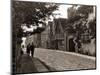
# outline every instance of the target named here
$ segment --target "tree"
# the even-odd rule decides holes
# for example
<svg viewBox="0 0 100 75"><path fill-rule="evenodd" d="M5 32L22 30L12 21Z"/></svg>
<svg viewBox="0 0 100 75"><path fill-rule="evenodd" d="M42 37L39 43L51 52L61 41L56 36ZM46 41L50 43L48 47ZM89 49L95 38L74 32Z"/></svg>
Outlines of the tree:
<svg viewBox="0 0 100 75"><path fill-rule="evenodd" d="M11 6L12 12L12 30L13 28L12 37L13 37L12 39L13 47L12 45L13 49L13 55L15 55L15 51L16 53L18 48L17 46L21 44L21 37L26 36L27 36L27 34L27 33L24 33L23 32L22 28L21 30L21 25L24 24L28 25L26 26L29 27L31 26L29 25L38 26L37 29L36 29L32 32L28 33L29 34L31 34L31 35L36 33L40 33L45 29L45 25L46 25L45 21L48 20L50 15L52 15L52 12L56 10L57 10L58 6L57 4L53 3L48 3L34 2L17 1L12 1L12 8ZM42 24L42 27L39 27L40 24Z"/></svg>
<svg viewBox="0 0 100 75"><path fill-rule="evenodd" d="M77 14L81 14L80 15L85 17L83 18L88 18L88 15L93 12L93 6L83 5L81 5L77 10Z"/></svg>
<svg viewBox="0 0 100 75"><path fill-rule="evenodd" d="M47 20L48 20L50 15L52 15L52 12L56 10L57 10L58 6L57 4L53 3L45 3L35 2L31 2L17 1L13 1L12 4L13 2L12 9L12 15L13 29L15 31L13 31L15 35L20 29L21 28L21 24L25 23L27 26L28 27L30 27L30 25L36 26L40 26L38 25L40 24L44 25L44 26L40 28L41 27L39 27L35 30L34 30L33 34L34 33L42 32L45 28L46 23L44 22Z"/></svg>
<svg viewBox="0 0 100 75"><path fill-rule="evenodd" d="M46 21L52 13L54 11L57 9L57 5L53 3L47 3L33 2L25 2L19 1L14 1L13 4L12 8L13 6L14 15L16 19L15 20L19 19L18 20L18 22L25 23L26 23L28 27L30 24L35 25L39 25L39 23L44 23L45 19Z"/></svg>
<svg viewBox="0 0 100 75"><path fill-rule="evenodd" d="M23 24L24 23L28 26L26 27L30 27L30 25L37 26L40 26L38 25L40 24L44 25L44 26L40 28L41 27L39 27L35 30L36 31L32 33L36 33L41 32L45 29L46 22L45 24L45 21L48 20L50 15L52 15L52 12L56 10L57 10L58 6L57 4L53 3L47 3L33 2L29 2L17 1L13 1L12 10L12 14L13 12L12 17L13 26L14 28L13 29L18 31L20 30L16 30L19 29L20 29L22 23ZM13 32L16 33L16 32L17 31ZM17 29L15 28L17 27Z"/></svg>
<svg viewBox="0 0 100 75"><path fill-rule="evenodd" d="M87 6L87 5L82 5L78 7L76 5L73 5L71 8L68 9L68 13L70 13L73 12L74 14L72 17L71 14L69 14L69 18L68 18L67 23L68 23L68 27L67 27L67 30L70 32L73 31L74 33L78 34L79 37L81 34L84 34L84 32L92 28L92 31L94 31L95 30L95 24L90 24L95 21L92 21L91 22L88 19L90 13L93 13L93 8L94 6ZM93 29L94 26L94 29ZM87 25L89 25L87 26ZM90 26L88 27L88 26Z"/></svg>

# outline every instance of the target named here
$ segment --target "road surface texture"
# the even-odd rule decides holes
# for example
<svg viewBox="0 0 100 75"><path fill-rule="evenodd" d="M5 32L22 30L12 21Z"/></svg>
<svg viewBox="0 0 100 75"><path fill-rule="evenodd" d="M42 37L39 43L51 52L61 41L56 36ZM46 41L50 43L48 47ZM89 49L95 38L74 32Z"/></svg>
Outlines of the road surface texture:
<svg viewBox="0 0 100 75"><path fill-rule="evenodd" d="M78 70L83 69L81 70L86 69L94 69L96 68L95 57L88 56L76 53L61 51L57 50L45 49L39 48L35 48L35 52L34 57L32 57L26 54L24 54L19 58L17 68L16 66L17 70L16 68L16 74L28 74L33 73L46 72L57 71L72 70Z"/></svg>
<svg viewBox="0 0 100 75"><path fill-rule="evenodd" d="M19 58L18 64L16 68L16 74L26 74L35 73L44 72L55 71L55 69L46 65L46 64L37 58L31 57L28 55L25 54L23 55Z"/></svg>
<svg viewBox="0 0 100 75"><path fill-rule="evenodd" d="M35 48L35 52L34 56L39 59L46 63L47 65L55 69L56 69L56 71L72 70L78 70L91 69L95 69L96 67L96 61L95 57L89 56L84 55L76 53L68 52L56 50L46 49L39 48Z"/></svg>

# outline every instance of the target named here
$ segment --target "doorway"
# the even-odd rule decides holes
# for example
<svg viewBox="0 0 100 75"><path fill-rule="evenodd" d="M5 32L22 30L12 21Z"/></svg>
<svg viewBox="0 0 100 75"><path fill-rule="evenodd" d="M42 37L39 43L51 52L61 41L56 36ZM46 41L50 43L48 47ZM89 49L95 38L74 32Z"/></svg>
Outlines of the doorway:
<svg viewBox="0 0 100 75"><path fill-rule="evenodd" d="M70 38L69 41L69 51L71 52L75 52L75 43L73 42L73 38Z"/></svg>

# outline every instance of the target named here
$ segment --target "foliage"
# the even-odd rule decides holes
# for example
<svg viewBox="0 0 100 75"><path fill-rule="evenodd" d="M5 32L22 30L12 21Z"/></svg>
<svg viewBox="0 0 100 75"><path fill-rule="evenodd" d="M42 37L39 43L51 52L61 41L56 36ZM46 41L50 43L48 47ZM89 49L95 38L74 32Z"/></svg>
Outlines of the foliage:
<svg viewBox="0 0 100 75"><path fill-rule="evenodd" d="M92 13L93 11L93 6L83 5L82 5L78 8L77 13L82 15L83 16L85 17L83 18L88 18L89 13Z"/></svg>
<svg viewBox="0 0 100 75"><path fill-rule="evenodd" d="M39 26L39 24L42 24L43 27L39 28L41 27L37 27L37 29L33 30L35 31L29 34L35 33L39 33L40 31L40 33L46 28L44 28L46 24L45 21L48 20L50 15L52 15L52 12L56 10L57 10L58 6L57 4L51 3L47 3L33 2L18 1L13 1L12 4L13 2L12 9L12 17L13 31L13 35L17 34L19 38L23 36L23 34L24 33L20 32L21 28L21 24L25 23L27 26L28 27L30 27L30 25L37 26Z"/></svg>
<svg viewBox="0 0 100 75"><path fill-rule="evenodd" d="M18 22L22 21L20 22L22 23L26 23L29 28L30 23L31 24L34 25L38 25L37 26L41 23L44 24L44 21L47 20L54 10L55 11L57 9L57 5L56 5L52 3L46 3L32 2L25 2L19 1L14 1L13 4L12 8L13 6L14 16L15 16L14 19Z"/></svg>
<svg viewBox="0 0 100 75"><path fill-rule="evenodd" d="M53 3L46 3L34 2L16 1L12 1L11 12L12 10L12 26L13 32L12 30L12 35L13 39L12 37L13 49L15 50L16 48L17 50L16 45L21 44L22 40L21 39L24 35L24 37L28 35L28 34L31 35L36 33L40 33L45 29L45 25L46 25L45 21L48 20L50 15L52 15L52 12L56 10L57 10L58 6L57 4ZM26 32L25 34L21 28L22 23L23 24L26 24L28 28L29 27L31 26L29 25L37 26L37 29L34 30L34 32ZM42 24L43 27L39 27L39 24Z"/></svg>
<svg viewBox="0 0 100 75"><path fill-rule="evenodd" d="M95 32L96 27L95 26L97 25L95 24L95 20L92 21L89 21L89 23L88 23L88 18L90 13L92 13L93 12L93 6L82 5L80 6L76 9L77 6L74 6L74 5L71 7L71 8L69 8L69 11L71 9L71 11L69 13L72 11L73 12L73 10L76 12L74 14L72 17L70 17L71 15L69 17L67 21L68 26L67 29L69 32L73 33L73 32L77 34L77 36L80 36L81 34L84 34L85 32L88 32L89 30L91 30L91 32L89 32L90 34L95 34L93 32ZM72 7L73 7L73 10L72 10ZM86 26L88 25L89 27ZM71 31L72 31L72 32Z"/></svg>

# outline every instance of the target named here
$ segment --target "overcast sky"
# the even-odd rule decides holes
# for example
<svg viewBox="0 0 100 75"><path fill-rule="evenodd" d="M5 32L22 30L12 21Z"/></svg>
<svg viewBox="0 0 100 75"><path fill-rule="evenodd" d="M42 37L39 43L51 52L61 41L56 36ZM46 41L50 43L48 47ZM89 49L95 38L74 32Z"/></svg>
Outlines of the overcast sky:
<svg viewBox="0 0 100 75"><path fill-rule="evenodd" d="M61 14L56 17L58 18L67 18L67 9L73 5L65 5L63 4L59 6L58 10L53 13L58 13Z"/></svg>

